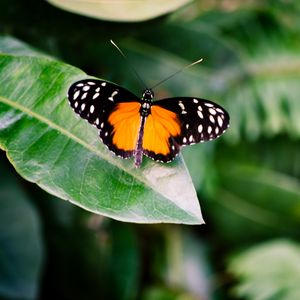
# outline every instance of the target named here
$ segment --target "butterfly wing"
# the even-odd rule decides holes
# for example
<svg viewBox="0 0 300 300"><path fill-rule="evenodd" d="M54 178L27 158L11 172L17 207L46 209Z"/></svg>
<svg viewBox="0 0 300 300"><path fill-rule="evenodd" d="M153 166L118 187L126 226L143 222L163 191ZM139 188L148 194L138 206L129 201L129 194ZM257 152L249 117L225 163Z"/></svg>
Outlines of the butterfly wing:
<svg viewBox="0 0 300 300"><path fill-rule="evenodd" d="M71 106L78 115L99 129L99 135L105 145L117 155L126 158L133 156L137 137L140 119L139 117L140 99L136 96L122 87L106 81L90 79L86 79L73 83L68 91L68 98Z"/></svg>
<svg viewBox="0 0 300 300"><path fill-rule="evenodd" d="M166 162L173 160L179 152L181 146L191 145L197 143L212 140L217 138L225 132L229 125L229 116L226 110L217 104L208 100L197 98L179 98L171 98L158 101L153 104L151 110L152 126L145 126L145 137L150 135L150 129L156 128L152 134L156 136L151 140L144 144L144 154L155 160Z"/></svg>
<svg viewBox="0 0 300 300"><path fill-rule="evenodd" d="M158 105L153 104L151 108L151 114L148 115L144 130L143 147L143 154L157 161L164 162L168 162L174 159L179 152L181 146L176 142L175 138L181 135L181 124L177 114L170 110L162 107Z"/></svg>

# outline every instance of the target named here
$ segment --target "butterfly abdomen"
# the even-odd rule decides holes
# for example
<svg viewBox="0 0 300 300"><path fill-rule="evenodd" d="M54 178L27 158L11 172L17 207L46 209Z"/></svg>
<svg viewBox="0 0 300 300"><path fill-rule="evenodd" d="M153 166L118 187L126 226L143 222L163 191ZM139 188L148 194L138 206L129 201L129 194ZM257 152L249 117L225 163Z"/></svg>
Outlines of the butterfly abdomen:
<svg viewBox="0 0 300 300"><path fill-rule="evenodd" d="M141 117L141 122L140 127L138 133L138 137L136 145L134 154L135 162L135 166L138 167L141 165L143 156L143 144L144 132L145 122L147 117Z"/></svg>

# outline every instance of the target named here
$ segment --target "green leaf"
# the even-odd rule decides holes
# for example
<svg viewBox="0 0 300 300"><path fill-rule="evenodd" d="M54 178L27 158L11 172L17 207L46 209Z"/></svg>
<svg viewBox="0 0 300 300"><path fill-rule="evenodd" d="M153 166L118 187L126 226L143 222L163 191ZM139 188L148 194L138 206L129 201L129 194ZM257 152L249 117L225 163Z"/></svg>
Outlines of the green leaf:
<svg viewBox="0 0 300 300"><path fill-rule="evenodd" d="M260 144L242 143L234 147L222 147L216 155L217 165L218 186L215 190L215 194L211 194L210 206L212 222L216 230L226 243L230 242L231 246L257 241L257 239L264 239L284 234L289 236L298 234L298 228L300 224L300 190L298 181L299 175L299 144L283 138L278 140L265 141L261 139Z"/></svg>
<svg viewBox="0 0 300 300"><path fill-rule="evenodd" d="M93 2L85 0L70 0L68 1L48 0L48 2L58 7L68 11L99 19L112 21L135 22L148 20L160 16L173 11L192 1L190 0L165 0L162 2L147 0L134 1L130 0L112 1L95 1Z"/></svg>
<svg viewBox="0 0 300 300"><path fill-rule="evenodd" d="M37 184L50 193L96 213L102 214L122 221L151 223L156 222L168 222L192 224L199 224L203 223L200 209L196 194L189 175L181 158L168 165L158 164L148 160L144 162L142 168L136 169L132 161L125 161L115 157L100 143L97 132L94 128L82 120L77 118L69 106L66 96L68 87L75 81L87 77L82 71L62 63L43 58L5 55L0 55L0 142L1 146L7 153L9 159L19 173L26 179Z"/></svg>
<svg viewBox="0 0 300 300"><path fill-rule="evenodd" d="M40 230L41 230L39 219L37 213L17 182L2 163L0 165L1 174L0 189L0 295L4 297L19 299L36 299L38 292L40 279L40 275L43 262L43 250Z"/></svg>
<svg viewBox="0 0 300 300"><path fill-rule="evenodd" d="M299 70L300 60L298 55L300 48L300 43L284 25L280 23L280 19L274 19L267 9L259 13L255 10L250 10L245 14L235 13L239 18L227 28L222 28L227 32L223 35L224 41L230 34L230 40L234 43L239 60L239 68L229 67L223 75L228 77L225 91L228 108L232 116L232 126L231 134L226 138L237 141L241 135L245 135L249 140L255 140L262 136L271 137L281 134L286 134L292 138L300 136L300 123L296 113L300 110L300 105L297 96L300 92L299 81L300 74ZM228 19L233 16L229 14ZM240 29L236 31L237 25Z"/></svg>
<svg viewBox="0 0 300 300"><path fill-rule="evenodd" d="M300 190L296 183L297 179L275 171L261 168L257 168L246 166L241 166L232 170L225 175L224 173L221 179L224 183L215 196L214 211L213 217L215 226L221 230L225 239L237 244L242 241L246 243L259 237L272 237L280 232L289 234L296 233L299 225ZM243 233L247 230L247 236ZM240 231L235 229L240 227Z"/></svg>
<svg viewBox="0 0 300 300"><path fill-rule="evenodd" d="M299 284L300 278L300 249L299 244L286 240L274 240L276 241L266 243L259 246L254 247L231 259L229 266L229 271L235 275L239 282L234 289L234 293L239 297L251 300L279 300L283 299L296 300L300 298L300 288Z"/></svg>

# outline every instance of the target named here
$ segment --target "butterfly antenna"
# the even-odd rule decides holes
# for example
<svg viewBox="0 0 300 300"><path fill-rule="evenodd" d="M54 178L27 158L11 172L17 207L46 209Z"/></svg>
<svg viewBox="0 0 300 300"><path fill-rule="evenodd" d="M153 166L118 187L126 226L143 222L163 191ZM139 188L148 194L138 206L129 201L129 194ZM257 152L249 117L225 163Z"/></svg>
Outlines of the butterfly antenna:
<svg viewBox="0 0 300 300"><path fill-rule="evenodd" d="M186 66L172 74L166 78L159 82L153 86L152 85L151 90L155 88L163 83L168 80L180 73L186 69L191 67L203 61L203 58L202 58Z"/></svg>
<svg viewBox="0 0 300 300"><path fill-rule="evenodd" d="M113 40L110 40L111 44L116 48L126 61L127 63L130 67L135 75L139 80L141 84L143 87L143 88L147 89L147 86L140 76L136 70L130 62L126 55L124 53L116 44Z"/></svg>

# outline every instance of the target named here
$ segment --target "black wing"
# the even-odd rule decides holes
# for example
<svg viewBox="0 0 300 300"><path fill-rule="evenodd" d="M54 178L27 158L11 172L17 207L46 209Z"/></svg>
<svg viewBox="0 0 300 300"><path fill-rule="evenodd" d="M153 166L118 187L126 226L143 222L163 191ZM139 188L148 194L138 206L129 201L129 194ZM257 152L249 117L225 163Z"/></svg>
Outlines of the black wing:
<svg viewBox="0 0 300 300"><path fill-rule="evenodd" d="M159 106L175 113L180 121L181 130L180 135L173 137L170 142L170 146L173 150L173 156L175 156L179 150L178 145L183 146L190 145L201 142L208 141L215 139L224 133L229 126L229 122L230 120L229 115L226 110L219 105L211 101L199 98L181 97L165 99L154 102L153 106Z"/></svg>
<svg viewBox="0 0 300 300"><path fill-rule="evenodd" d="M68 97L70 104L73 109L81 118L85 119L90 123L99 129L99 135L105 145L117 155L122 157L127 158L133 155L133 151L127 151L123 149L119 149L113 142L114 128L108 121L109 116L116 108L118 103L131 102L136 102L140 103L140 98L139 98L127 90L115 84L103 80L89 79L81 80L72 84L68 91Z"/></svg>

